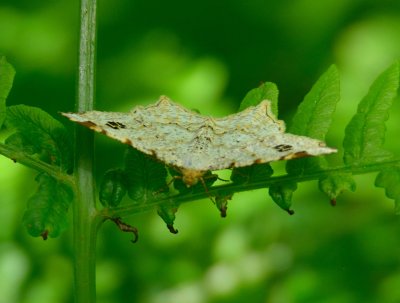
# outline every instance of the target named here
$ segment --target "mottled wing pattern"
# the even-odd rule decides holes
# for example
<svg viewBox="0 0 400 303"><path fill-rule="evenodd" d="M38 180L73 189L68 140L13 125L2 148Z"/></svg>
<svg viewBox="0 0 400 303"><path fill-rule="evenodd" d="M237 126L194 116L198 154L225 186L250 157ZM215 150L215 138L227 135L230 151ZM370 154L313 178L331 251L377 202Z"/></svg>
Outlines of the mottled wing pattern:
<svg viewBox="0 0 400 303"><path fill-rule="evenodd" d="M180 167L185 166L181 156L187 153L187 148L193 140L196 134L196 130L200 128L208 118L197 114L169 101L167 97L163 97L155 104L144 107L140 106L133 109L130 113L126 113L95 111L90 111L82 113L61 113L71 120L109 137L130 145L147 154L152 155L169 165Z"/></svg>
<svg viewBox="0 0 400 303"><path fill-rule="evenodd" d="M263 101L258 106L249 108L239 113L222 118L216 119L210 119L206 121L196 139L189 146L189 151L186 156L191 162L186 161L186 168L197 170L216 170L231 167L238 167L247 166L256 163L264 163L279 160L327 154L336 152L336 150L325 146L323 142L311 138L284 133L285 129L283 121L277 120L270 111L270 105L269 101Z"/></svg>
<svg viewBox="0 0 400 303"><path fill-rule="evenodd" d="M313 156L332 153L337 151L326 146L323 142L310 138L284 133L285 129L284 123L274 117L270 110L270 101L264 101L255 107L250 107L239 113L222 118L214 118L203 116L188 110L179 105L172 102L166 97L161 97L159 101L153 105L136 107L129 113L121 113L92 111L84 113L63 113L63 115L74 121L117 140L130 145L143 152L152 155L169 165L188 170L203 171L245 166L255 163L261 163L284 159L289 159L307 156Z"/></svg>

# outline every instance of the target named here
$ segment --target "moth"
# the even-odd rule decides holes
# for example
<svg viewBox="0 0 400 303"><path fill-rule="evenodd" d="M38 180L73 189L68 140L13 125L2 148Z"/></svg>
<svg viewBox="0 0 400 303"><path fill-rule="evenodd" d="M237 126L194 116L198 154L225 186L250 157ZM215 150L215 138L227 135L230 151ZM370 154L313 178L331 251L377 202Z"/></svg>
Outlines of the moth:
<svg viewBox="0 0 400 303"><path fill-rule="evenodd" d="M253 164L311 156L318 156L333 153L338 150L326 146L324 142L312 138L285 133L285 126L284 122L275 118L271 111L270 101L264 100L256 106L250 107L238 113L219 118L215 118L202 115L187 109L172 101L167 96L161 96L157 103L146 106L137 106L127 113L114 112L92 111L80 113L61 113L71 120L100 133L129 145L144 153L148 154L181 172L183 181L188 187L194 185L209 171L248 166Z"/></svg>

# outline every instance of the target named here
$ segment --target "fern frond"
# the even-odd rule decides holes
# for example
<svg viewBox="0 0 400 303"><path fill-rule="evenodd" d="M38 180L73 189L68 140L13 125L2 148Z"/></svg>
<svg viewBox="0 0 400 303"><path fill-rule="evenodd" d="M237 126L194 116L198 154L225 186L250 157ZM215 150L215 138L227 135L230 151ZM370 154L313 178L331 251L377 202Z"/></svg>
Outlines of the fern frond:
<svg viewBox="0 0 400 303"><path fill-rule="evenodd" d="M106 172L103 177L102 181L100 185L99 195L99 199L102 205L108 207L115 207L119 205L122 199L125 195L127 191L127 185L126 176L125 172L121 169L117 168L118 169L111 169Z"/></svg>
<svg viewBox="0 0 400 303"><path fill-rule="evenodd" d="M67 217L67 213L73 197L73 194L69 187L61 183L43 172L36 177L36 180L39 184L37 191L29 200L23 218L23 223L27 229L29 234L35 237L42 236L44 240L48 236L53 237L57 237L67 226L68 222Z"/></svg>
<svg viewBox="0 0 400 303"><path fill-rule="evenodd" d="M353 117L347 126L345 132L345 137L343 142L344 152L344 163L348 165L353 165L379 161L386 159L391 157L391 153L383 149L383 145L385 137L385 122L388 118L388 112L391 107L399 86L399 75L400 63L396 62L378 77L372 85L369 91L359 104L357 112Z"/></svg>
<svg viewBox="0 0 400 303"><path fill-rule="evenodd" d="M343 172L341 173L331 173L319 179L319 187L320 191L326 194L329 198L332 205L336 205L336 200L339 195L348 190L354 192L356 189L356 184L351 174L352 173Z"/></svg>
<svg viewBox="0 0 400 303"><path fill-rule="evenodd" d="M332 65L316 82L297 109L289 128L289 132L298 135L302 135L317 139L324 141L329 128L331 124L333 115L335 111L337 102L340 100L340 82L339 73L336 66ZM318 170L325 165L325 158L321 157L309 158L296 159L292 161L288 161L286 165L286 169L289 174L294 174L299 175L309 171Z"/></svg>
<svg viewBox="0 0 400 303"><path fill-rule="evenodd" d="M336 105L340 98L340 84L339 74L337 68L333 65L320 77L298 107L289 130L290 133L306 136L321 140L324 140L332 120ZM314 171L318 171L325 166L326 160L322 157L314 157L310 158L303 158L287 161L286 166L286 170L289 175L302 175ZM295 182L276 184L269 188L269 193L274 202L291 214L294 212L290 209L293 192L298 188Z"/></svg>
<svg viewBox="0 0 400 303"><path fill-rule="evenodd" d="M7 144L17 148L31 155L36 155L40 160L55 166L60 167L61 171L71 173L73 164L72 149L72 144L70 136L64 126L57 120L41 109L24 105L8 106L6 115L5 126L10 129L17 131L4 141Z"/></svg>
<svg viewBox="0 0 400 303"><path fill-rule="evenodd" d="M11 64L9 64L4 56L0 56L0 130L4 122L6 115L6 100L11 89L13 82L15 74L15 71Z"/></svg>
<svg viewBox="0 0 400 303"><path fill-rule="evenodd" d="M292 197L293 193L297 190L297 183L295 182L284 182L282 183L276 183L270 186L269 189L269 194L270 196L276 204L291 215L295 213L294 212L291 208L292 202Z"/></svg>
<svg viewBox="0 0 400 303"><path fill-rule="evenodd" d="M267 82L260 85L260 86L249 91L244 98L241 103L238 111L242 111L248 107L258 105L261 101L265 100L269 100L271 103L271 110L274 115L278 118L278 98L279 92L277 87L275 83Z"/></svg>
<svg viewBox="0 0 400 303"><path fill-rule="evenodd" d="M375 186L385 189L385 193L388 198L395 200L395 210L397 214L400 214L400 166L394 166L394 167L387 169L381 171L378 175L375 181Z"/></svg>
<svg viewBox="0 0 400 303"><path fill-rule="evenodd" d="M146 203L155 199L157 195L169 190L166 182L167 172L165 165L144 154L133 148L128 148L125 157L125 172L127 179L127 189L129 197L137 203Z"/></svg>

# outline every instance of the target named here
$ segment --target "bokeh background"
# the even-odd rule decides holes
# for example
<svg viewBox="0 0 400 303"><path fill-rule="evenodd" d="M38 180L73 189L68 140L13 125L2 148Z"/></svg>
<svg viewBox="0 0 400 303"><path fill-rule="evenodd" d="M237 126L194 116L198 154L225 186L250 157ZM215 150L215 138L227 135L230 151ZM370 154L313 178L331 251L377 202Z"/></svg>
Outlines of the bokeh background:
<svg viewBox="0 0 400 303"><path fill-rule="evenodd" d="M97 109L126 111L135 105L155 102L161 93L186 106L211 115L220 116L235 112L247 91L266 81L276 82L280 90L280 118L289 122L297 105L322 73L333 63L341 70L342 96L328 139L329 145L340 147L345 127L374 78L400 56L400 2L396 0L338 0L230 1L226 0L194 2L179 0L99 0L98 60L97 75ZM109 222L100 230L97 261L98 302L187 303L218 302L309 303L400 302L400 221L394 213L393 202L385 197L383 190L374 187L374 174L357 177L357 192L343 194L334 209L314 182L301 184L294 197L295 216L289 216L272 202L265 189L235 195L229 206L228 217L224 220L208 199L184 205L178 210L176 224L180 234L172 236L154 212L129 218L128 222L140 229L140 241L132 246L129 236L121 233ZM76 80L79 4L75 1L2 0L0 4L0 53L6 55L17 71L13 89L8 100L9 105L22 103L43 108L66 124L72 130L72 125L57 113L73 109ZM29 237L20 224L26 201L35 189L34 172L0 156L0 303L72 302L71 228L59 238L45 241ZM104 137L97 136L97 176L111 167L121 165L125 147ZM397 101L388 124L387 147L399 153L399 105ZM280 163L274 165L279 171Z"/></svg>

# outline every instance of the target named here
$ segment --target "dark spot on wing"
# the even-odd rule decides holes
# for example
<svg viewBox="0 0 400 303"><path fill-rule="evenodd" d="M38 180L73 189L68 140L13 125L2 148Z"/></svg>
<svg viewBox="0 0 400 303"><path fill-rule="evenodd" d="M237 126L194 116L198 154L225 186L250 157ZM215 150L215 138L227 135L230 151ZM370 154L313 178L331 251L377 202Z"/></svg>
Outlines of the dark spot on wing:
<svg viewBox="0 0 400 303"><path fill-rule="evenodd" d="M281 144L280 145L274 146L274 150L275 149L279 152L283 152L292 150L292 146L291 145Z"/></svg>
<svg viewBox="0 0 400 303"><path fill-rule="evenodd" d="M108 121L105 125L110 127L114 129L125 129L126 127L127 126L123 124L123 123L115 121Z"/></svg>

